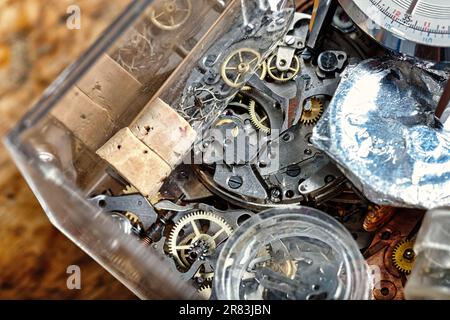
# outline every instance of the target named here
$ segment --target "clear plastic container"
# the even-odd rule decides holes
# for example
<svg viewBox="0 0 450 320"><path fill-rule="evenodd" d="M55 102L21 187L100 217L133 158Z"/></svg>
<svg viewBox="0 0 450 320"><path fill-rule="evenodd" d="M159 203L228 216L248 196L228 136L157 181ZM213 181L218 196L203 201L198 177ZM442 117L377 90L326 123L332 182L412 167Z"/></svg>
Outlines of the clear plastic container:
<svg viewBox="0 0 450 320"><path fill-rule="evenodd" d="M427 213L419 231L414 245L415 259L415 263L411 274L405 288L405 295L407 299L450 299L450 208L440 208L431 210Z"/></svg>
<svg viewBox="0 0 450 320"><path fill-rule="evenodd" d="M226 242L219 257L214 282L215 292L219 299L270 300L340 300L368 300L371 289L368 267L353 238L346 228L334 219L319 210L307 207L293 208L269 209L247 220Z"/></svg>
<svg viewBox="0 0 450 320"><path fill-rule="evenodd" d="M106 189L117 192L124 188L113 169L127 170L117 163L117 157L108 162L107 156L101 157L98 150L128 126L138 144L142 142L146 154L148 145L171 147L169 155L162 149L154 152L167 161L169 171L176 167L204 128L217 118L223 107L245 83L270 51L286 32L294 12L294 2L289 0L135 0L84 55L64 72L48 89L30 113L26 115L7 137L6 144L20 169L54 225L141 298L191 298L196 296L195 290L180 280L180 276L169 267L165 258L121 230L119 225L90 203L87 198ZM180 139L179 143L172 145L164 137L151 141L143 136L152 130L139 122L147 116L149 107L155 105L167 111L158 114L163 120L170 116L190 130L189 139ZM227 61L243 59L236 70L225 68ZM159 181L155 181L146 195L158 191ZM169 121L160 121L166 125L158 128L161 132L175 124ZM202 115L194 108L201 98Z"/></svg>

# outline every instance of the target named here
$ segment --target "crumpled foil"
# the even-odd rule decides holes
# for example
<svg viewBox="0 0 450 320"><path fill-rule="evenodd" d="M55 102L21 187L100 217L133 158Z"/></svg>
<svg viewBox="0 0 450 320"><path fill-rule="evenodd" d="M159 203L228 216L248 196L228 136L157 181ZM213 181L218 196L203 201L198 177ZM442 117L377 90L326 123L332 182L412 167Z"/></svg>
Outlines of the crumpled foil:
<svg viewBox="0 0 450 320"><path fill-rule="evenodd" d="M406 207L432 208L450 204L450 131L435 118L434 112L444 88L446 78L436 74L427 72L406 61L379 59L371 59L349 68L344 75L335 95L323 117L315 127L312 140L314 145L328 154L368 199L379 204Z"/></svg>

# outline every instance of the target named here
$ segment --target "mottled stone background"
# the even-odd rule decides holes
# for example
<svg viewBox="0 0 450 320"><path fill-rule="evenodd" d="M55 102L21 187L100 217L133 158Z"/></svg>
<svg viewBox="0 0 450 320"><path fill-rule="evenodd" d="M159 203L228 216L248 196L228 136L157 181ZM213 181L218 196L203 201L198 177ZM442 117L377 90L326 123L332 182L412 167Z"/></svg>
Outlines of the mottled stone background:
<svg viewBox="0 0 450 320"><path fill-rule="evenodd" d="M0 150L0 299L131 299L136 297L132 294L100 266L67 239L51 225L35 198L6 152L2 144ZM3 137L61 71L78 57L113 20L129 2L129 0L0 0L0 137ZM66 268L73 264L81 266L82 278L82 290L67 290L66 283L67 277ZM81 30L70 30L66 28L67 8L74 3L81 8Z"/></svg>

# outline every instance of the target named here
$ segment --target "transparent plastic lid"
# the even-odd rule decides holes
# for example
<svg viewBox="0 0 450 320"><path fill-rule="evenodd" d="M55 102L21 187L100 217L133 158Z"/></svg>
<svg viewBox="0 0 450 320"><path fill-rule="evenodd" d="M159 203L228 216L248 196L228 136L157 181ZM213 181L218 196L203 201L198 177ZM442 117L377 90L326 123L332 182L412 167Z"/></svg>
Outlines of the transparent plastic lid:
<svg viewBox="0 0 450 320"><path fill-rule="evenodd" d="M219 258L214 281L216 294L219 299L272 300L307 300L368 299L370 290L368 267L355 242L351 235L340 223L321 211L307 207L271 209L254 216L245 222L226 242Z"/></svg>

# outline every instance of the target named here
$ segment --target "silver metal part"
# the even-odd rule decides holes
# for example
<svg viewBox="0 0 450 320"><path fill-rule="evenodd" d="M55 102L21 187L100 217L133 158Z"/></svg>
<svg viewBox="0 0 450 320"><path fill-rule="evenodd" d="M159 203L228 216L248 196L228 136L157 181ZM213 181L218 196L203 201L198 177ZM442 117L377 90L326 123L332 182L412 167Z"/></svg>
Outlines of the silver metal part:
<svg viewBox="0 0 450 320"><path fill-rule="evenodd" d="M217 164L214 176L214 182L226 190L233 192L237 192L243 196L261 200L262 201L268 197L266 190L259 181L250 165L242 165L229 167L229 166L222 164Z"/></svg>
<svg viewBox="0 0 450 320"><path fill-rule="evenodd" d="M308 48L315 50L318 45L319 38L323 33L324 28L328 27L328 22L332 19L337 5L336 1L332 0L320 0L317 9L315 16L315 20L307 42Z"/></svg>
<svg viewBox="0 0 450 320"><path fill-rule="evenodd" d="M335 72L342 69L347 60L347 54L342 51L329 50L321 53L318 57L318 66L321 71L325 73L330 73ZM324 77L322 74L318 75Z"/></svg>
<svg viewBox="0 0 450 320"><path fill-rule="evenodd" d="M383 59L373 59L364 62L348 70L326 112L315 128L312 140L315 146L324 151L341 166L347 176L366 196L369 200L382 205L429 208L450 204L450 131L444 129L435 117L434 112L446 80L415 66L408 62Z"/></svg>
<svg viewBox="0 0 450 320"><path fill-rule="evenodd" d="M306 14L300 13L295 13L294 18L289 29L287 34L281 42L279 46L276 54L277 54L276 66L279 71L288 71L291 66L293 58L297 49L303 49L305 46L305 39L307 38L308 28L309 23L311 16ZM304 30L301 34L297 34L293 32L295 28L298 28ZM302 23L307 27L303 28L299 28L299 23Z"/></svg>
<svg viewBox="0 0 450 320"><path fill-rule="evenodd" d="M448 20L450 16L450 6L447 1L437 0L403 1L393 0L338 0L343 8L350 17L364 32L387 48L399 53L418 58L435 62L450 62L450 32L448 28Z"/></svg>
<svg viewBox="0 0 450 320"><path fill-rule="evenodd" d="M293 299L298 300L313 300L317 299L322 300L332 297L338 289L341 284L338 276L341 268L334 260L332 249L319 242L299 248L295 242L295 238L283 240L272 241L268 246L266 255L258 256L254 261L249 263L247 278L243 283L246 299L287 300ZM322 252L310 252L310 250L319 250Z"/></svg>
<svg viewBox="0 0 450 320"><path fill-rule="evenodd" d="M356 27L352 20L348 16L342 8L343 7L338 7L333 17L332 24L335 27L341 31L345 33L349 33L355 31Z"/></svg>
<svg viewBox="0 0 450 320"><path fill-rule="evenodd" d="M89 200L92 204L107 212L131 212L138 216L144 227L146 229L156 222L157 218L157 214L152 206L146 198L140 194L129 194L131 195L115 196L100 195L94 197Z"/></svg>

